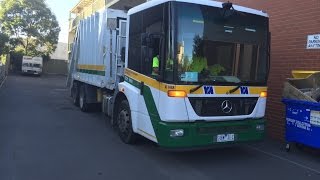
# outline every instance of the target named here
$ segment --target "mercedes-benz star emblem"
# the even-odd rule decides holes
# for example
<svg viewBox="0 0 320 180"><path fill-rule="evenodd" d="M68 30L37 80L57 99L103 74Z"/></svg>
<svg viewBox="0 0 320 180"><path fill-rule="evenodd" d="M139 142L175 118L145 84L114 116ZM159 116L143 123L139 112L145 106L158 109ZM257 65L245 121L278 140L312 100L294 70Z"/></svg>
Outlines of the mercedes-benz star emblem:
<svg viewBox="0 0 320 180"><path fill-rule="evenodd" d="M228 113L230 113L231 112L233 107L232 108L232 103L228 100L226 100L222 102L221 107L222 111L227 114Z"/></svg>

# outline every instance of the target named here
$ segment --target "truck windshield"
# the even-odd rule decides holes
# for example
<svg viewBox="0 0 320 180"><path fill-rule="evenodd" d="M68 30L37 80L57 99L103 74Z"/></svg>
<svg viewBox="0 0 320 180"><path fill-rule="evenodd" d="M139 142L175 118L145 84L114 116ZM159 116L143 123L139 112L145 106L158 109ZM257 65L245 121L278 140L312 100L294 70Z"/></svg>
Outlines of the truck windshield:
<svg viewBox="0 0 320 180"><path fill-rule="evenodd" d="M25 67L31 67L33 65L30 63L23 63L22 66Z"/></svg>
<svg viewBox="0 0 320 180"><path fill-rule="evenodd" d="M33 64L33 67L40 68L41 66L41 64Z"/></svg>
<svg viewBox="0 0 320 180"><path fill-rule="evenodd" d="M262 85L266 84L267 78L268 58L267 56L268 18L256 15L230 10L226 11L220 8L177 2L176 7L177 20L176 27L177 31L176 44L177 49L176 56L178 66L177 68L178 82L181 84L200 84L204 83L221 84L227 84L252 83Z"/></svg>

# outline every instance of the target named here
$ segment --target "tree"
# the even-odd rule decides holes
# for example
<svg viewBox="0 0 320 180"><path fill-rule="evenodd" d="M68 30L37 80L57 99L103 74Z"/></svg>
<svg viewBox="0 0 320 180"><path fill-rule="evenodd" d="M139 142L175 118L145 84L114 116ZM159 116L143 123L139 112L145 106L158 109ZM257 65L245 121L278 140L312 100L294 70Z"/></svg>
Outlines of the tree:
<svg viewBox="0 0 320 180"><path fill-rule="evenodd" d="M195 35L194 39L193 40L194 44L193 45L193 56L196 57L204 57L204 42L203 37L202 39L199 35Z"/></svg>
<svg viewBox="0 0 320 180"><path fill-rule="evenodd" d="M10 43L14 48L14 49L18 48L24 50L25 55L48 55L52 53L56 48L56 44L58 43L58 39L60 28L55 16L47 6L44 0L5 0L0 2L0 16L1 28L3 32L10 36Z"/></svg>
<svg viewBox="0 0 320 180"><path fill-rule="evenodd" d="M8 48L7 44L9 41L9 37L7 35L0 32L0 57L3 53L4 54L8 53Z"/></svg>

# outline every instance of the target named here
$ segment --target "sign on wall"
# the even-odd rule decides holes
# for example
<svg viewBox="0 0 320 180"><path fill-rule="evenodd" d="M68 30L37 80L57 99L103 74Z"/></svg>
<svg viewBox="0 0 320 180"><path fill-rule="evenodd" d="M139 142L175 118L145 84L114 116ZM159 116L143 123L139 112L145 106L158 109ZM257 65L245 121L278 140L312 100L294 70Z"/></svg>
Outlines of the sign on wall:
<svg viewBox="0 0 320 180"><path fill-rule="evenodd" d="M307 45L307 49L320 49L320 34L317 34L313 35L308 35Z"/></svg>

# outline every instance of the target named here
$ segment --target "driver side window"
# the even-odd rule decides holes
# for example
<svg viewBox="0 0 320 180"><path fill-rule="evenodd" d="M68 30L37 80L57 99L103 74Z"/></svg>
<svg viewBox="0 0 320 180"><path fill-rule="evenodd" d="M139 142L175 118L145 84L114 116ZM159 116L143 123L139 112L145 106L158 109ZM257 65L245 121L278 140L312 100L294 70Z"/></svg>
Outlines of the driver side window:
<svg viewBox="0 0 320 180"><path fill-rule="evenodd" d="M131 15L130 20L129 41L129 45L128 68L129 68L147 76L154 77L160 73L161 65L161 59L163 58L161 54L161 49L162 41L160 37L149 38L150 42L143 44L142 42L145 37L149 35L163 33L164 24L163 19L164 5L159 5L154 7L135 14Z"/></svg>

